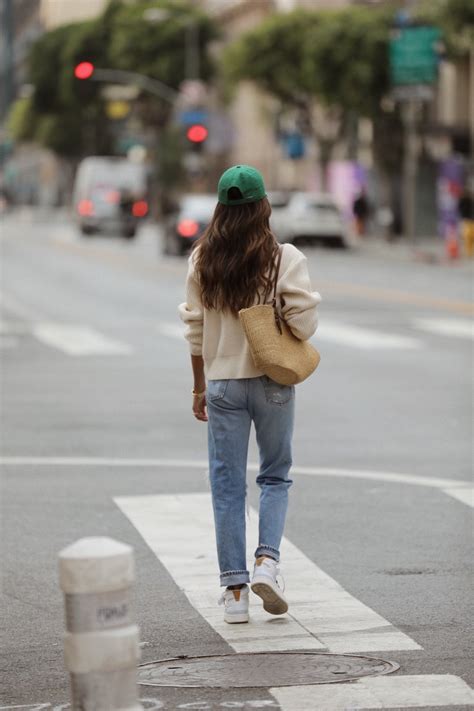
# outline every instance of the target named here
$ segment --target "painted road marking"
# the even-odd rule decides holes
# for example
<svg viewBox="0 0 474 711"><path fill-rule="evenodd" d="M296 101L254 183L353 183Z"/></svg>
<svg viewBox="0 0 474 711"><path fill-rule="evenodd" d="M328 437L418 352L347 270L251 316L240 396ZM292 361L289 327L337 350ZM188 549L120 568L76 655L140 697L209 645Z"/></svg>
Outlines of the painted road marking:
<svg viewBox="0 0 474 711"><path fill-rule="evenodd" d="M311 709L329 711L355 711L359 709L387 709L430 708L465 705L470 706L474 701L474 692L465 681L455 675L409 675L405 676L384 676L362 679L350 684L335 684L312 686L270 688L270 692L280 703L281 711L307 711Z"/></svg>
<svg viewBox="0 0 474 711"><path fill-rule="evenodd" d="M469 495L472 490L471 482L464 480L448 479L390 472L366 470L352 470L340 468L293 466L291 472L295 475L300 475L322 477L358 479L434 488L469 505L473 505ZM207 470L208 466L207 460L197 460L146 458L85 457L37 457L27 456L23 457L5 456L0 458L0 465L7 466L62 466L83 467L154 468L159 467L170 468ZM258 471L259 467L254 463L249 463L247 471Z"/></svg>
<svg viewBox="0 0 474 711"><path fill-rule="evenodd" d="M332 652L366 652L396 650L420 650L420 645L350 594L284 537L281 548L285 569L291 614L281 618L270 618L258 603L252 600L251 614L253 625L227 625L223 620L222 609L216 605L217 575L217 560L211 498L210 494L184 494L117 497L115 501L187 596L190 602L214 629L238 652L302 649L327 649ZM258 541L258 515L253 509L247 525L248 559L251 560ZM308 590L312 601L308 603Z"/></svg>
<svg viewBox="0 0 474 711"><path fill-rule="evenodd" d="M474 306L472 302L452 299L439 298L414 292L408 292L345 282L329 282L317 280L318 289L322 294L333 293L340 295L348 295L372 301L405 304L418 307L452 311L457 313L474 314Z"/></svg>
<svg viewBox="0 0 474 711"><path fill-rule="evenodd" d="M33 326L32 332L42 343L56 348L72 356L103 355L127 355L132 352L132 348L124 343L110 339L99 332L89 327L51 322L41 322Z"/></svg>
<svg viewBox="0 0 474 711"><path fill-rule="evenodd" d="M464 338L474 340L474 321L465 319L418 318L413 321L415 327L427 332L433 333L438 335L451 336L458 338Z"/></svg>
<svg viewBox="0 0 474 711"><path fill-rule="evenodd" d="M396 335L372 329L357 327L334 321L325 319L320 321L314 340L320 340L337 343L341 345L361 349L406 349L410 350L422 348L422 342L411 336ZM158 325L158 330L162 335L181 340L184 340L184 328L172 322L163 322Z"/></svg>
<svg viewBox="0 0 474 711"><path fill-rule="evenodd" d="M467 487L449 488L443 489L444 493L473 508L474 508L474 486L465 486Z"/></svg>
<svg viewBox="0 0 474 711"><path fill-rule="evenodd" d="M158 326L158 331L163 335L167 337L174 338L181 340L184 340L184 325L180 325L176 323L172 322L161 322Z"/></svg>
<svg viewBox="0 0 474 711"><path fill-rule="evenodd" d="M155 698L151 698L147 696L139 699L145 711L176 711L181 710L210 711L220 709L259 709L270 708L278 711L281 708L276 700L264 699L237 701L218 701L202 698L196 701L179 703L173 701L173 707L169 706L166 702ZM19 709L31 711L65 711L73 708L70 703L52 704L54 703L37 703L39 704L16 705L0 706L0 711L11 711Z"/></svg>
<svg viewBox="0 0 474 711"><path fill-rule="evenodd" d="M393 334L373 329L369 329L357 326L348 325L341 322L323 319L321 321L314 339L319 340L333 342L338 344L365 350L384 349L393 349L412 350L422 348L422 342L414 337Z"/></svg>

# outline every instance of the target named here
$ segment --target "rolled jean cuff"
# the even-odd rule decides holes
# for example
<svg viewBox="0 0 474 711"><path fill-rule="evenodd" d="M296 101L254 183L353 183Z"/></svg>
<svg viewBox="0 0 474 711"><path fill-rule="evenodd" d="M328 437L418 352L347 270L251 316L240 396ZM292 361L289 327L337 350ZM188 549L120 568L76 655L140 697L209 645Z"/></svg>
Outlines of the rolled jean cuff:
<svg viewBox="0 0 474 711"><path fill-rule="evenodd" d="M244 584L250 582L250 578L248 570L237 570L235 571L229 571L225 572L220 575L220 586L226 586Z"/></svg>
<svg viewBox="0 0 474 711"><path fill-rule="evenodd" d="M268 545L260 544L257 548L255 552L255 558L265 555L272 558L278 563L280 559L280 552L276 549Z"/></svg>

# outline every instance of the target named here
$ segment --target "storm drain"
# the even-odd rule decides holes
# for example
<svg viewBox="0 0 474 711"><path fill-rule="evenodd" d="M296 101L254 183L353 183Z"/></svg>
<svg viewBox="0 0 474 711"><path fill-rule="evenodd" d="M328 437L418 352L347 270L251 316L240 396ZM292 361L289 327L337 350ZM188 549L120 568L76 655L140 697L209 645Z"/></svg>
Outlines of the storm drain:
<svg viewBox="0 0 474 711"><path fill-rule="evenodd" d="M138 683L143 685L167 687L235 688L296 686L354 681L361 678L389 674L399 669L399 665L393 662L380 659L357 655L305 652L259 652L223 655L177 658L157 661L141 665L138 669Z"/></svg>

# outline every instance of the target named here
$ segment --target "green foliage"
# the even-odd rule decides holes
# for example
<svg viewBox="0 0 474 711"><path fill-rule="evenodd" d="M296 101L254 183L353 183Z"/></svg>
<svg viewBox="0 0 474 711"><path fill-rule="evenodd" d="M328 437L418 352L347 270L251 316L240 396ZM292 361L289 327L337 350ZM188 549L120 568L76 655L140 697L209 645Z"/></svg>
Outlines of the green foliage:
<svg viewBox="0 0 474 711"><path fill-rule="evenodd" d="M35 118L32 106L32 100L29 96L28 98L21 98L15 101L11 107L7 119L7 129L10 135L14 140L21 141L29 140L33 138L35 131Z"/></svg>
<svg viewBox="0 0 474 711"><path fill-rule="evenodd" d="M374 123L374 144L378 161L388 173L400 168L402 126L398 108L386 114L382 109L383 99L390 94L389 52L390 31L396 11L402 5L395 0L382 7L348 7L341 10L325 11L307 11L301 10L273 16L230 46L224 56L224 68L228 80L235 84L241 80L250 80L279 100L284 108L295 109L308 118L315 103L326 108L326 116L340 124L340 130L327 137L318 125L319 118L307 121L318 141L322 162L329 160L333 148L353 116L369 117ZM441 27L449 56L455 57L467 51L474 41L474 0L428 0L418 9L418 18Z"/></svg>
<svg viewBox="0 0 474 711"><path fill-rule="evenodd" d="M465 55L474 43L474 2L470 0L425 0L420 11L420 16L442 28L448 56L452 58Z"/></svg>
<svg viewBox="0 0 474 711"><path fill-rule="evenodd" d="M91 80L80 81L76 79L73 72L75 65L82 61L91 61L97 67L134 71L159 80L176 89L185 78L187 22L194 21L200 56L200 77L208 80L212 75L214 69L207 53L207 44L218 35L210 19L185 0L137 0L132 4L123 0L112 0L102 15L94 20L62 26L43 35L32 48L29 60L29 78L35 89L33 100L27 114L36 120L31 137L64 155L77 156L110 149L111 137L101 95L102 83ZM170 116L170 109L154 97L143 95L140 104L141 114L154 127L166 124ZM153 8L162 8L163 16L159 22L153 23L146 19L145 12Z"/></svg>
<svg viewBox="0 0 474 711"><path fill-rule="evenodd" d="M344 110L371 116L388 88L388 69L387 62L389 27L389 14L372 8L350 8L342 11L318 12L297 10L291 13L273 16L253 31L245 35L234 45L230 47L224 58L226 72L231 82L246 79L253 80L261 87L281 100L284 105L296 105L317 99L328 106L338 106Z"/></svg>
<svg viewBox="0 0 474 711"><path fill-rule="evenodd" d="M138 72L157 79L176 90L185 77L186 61L186 44L190 42L192 32L198 46L200 62L200 79L207 81L212 77L214 68L206 51L208 43L217 37L217 30L210 18L186 2L150 2L146 0L139 0L135 3L121 6L115 14L112 22L109 46L109 66ZM164 18L157 21L144 19L146 11L152 9L162 9Z"/></svg>
<svg viewBox="0 0 474 711"><path fill-rule="evenodd" d="M104 133L104 116L99 84L95 82L79 81L74 76L73 69L76 64L86 59L100 65L107 61L106 26L98 20L62 26L43 35L32 48L29 60L30 69L29 74L30 80L34 87L32 110L36 118L36 127L33 139L65 156L80 156L89 150L98 150L105 143L94 138Z"/></svg>
<svg viewBox="0 0 474 711"><path fill-rule="evenodd" d="M245 79L252 80L263 89L280 99L283 104L297 104L304 97L311 93L313 79L306 58L307 36L311 28L315 28L321 22L319 14L302 10L297 10L291 13L273 15L254 30L244 35L227 49L223 58L224 71L229 82L233 83Z"/></svg>
<svg viewBox="0 0 474 711"><path fill-rule="evenodd" d="M389 91L389 77L387 57L391 16L376 9L359 8L355 7L338 12L324 13L318 22L309 27L305 39L305 52L306 70L311 79L311 93L329 106L334 105L363 116L372 116L378 112L381 99Z"/></svg>

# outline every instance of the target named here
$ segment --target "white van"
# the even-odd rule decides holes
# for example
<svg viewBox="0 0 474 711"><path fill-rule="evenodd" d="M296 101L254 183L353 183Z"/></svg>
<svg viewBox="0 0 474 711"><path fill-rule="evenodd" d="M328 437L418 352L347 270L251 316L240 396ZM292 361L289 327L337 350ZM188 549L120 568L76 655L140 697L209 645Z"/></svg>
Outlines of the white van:
<svg viewBox="0 0 474 711"><path fill-rule="evenodd" d="M91 156L81 161L77 170L73 193L73 209L75 218L82 233L88 235L100 232L117 232L126 237L131 238L135 236L138 224L150 212L147 194L147 169L141 164L134 163L124 158Z"/></svg>

